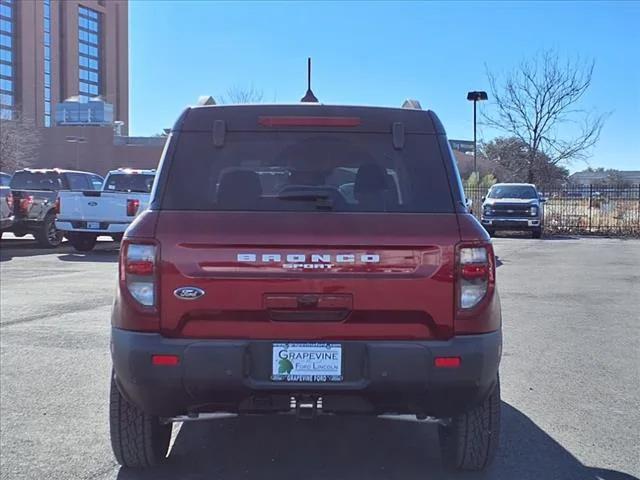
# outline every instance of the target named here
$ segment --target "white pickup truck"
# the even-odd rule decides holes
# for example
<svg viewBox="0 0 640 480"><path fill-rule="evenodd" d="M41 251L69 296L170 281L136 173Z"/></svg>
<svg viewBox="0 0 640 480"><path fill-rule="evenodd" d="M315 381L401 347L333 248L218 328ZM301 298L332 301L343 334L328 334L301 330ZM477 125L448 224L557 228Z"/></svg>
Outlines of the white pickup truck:
<svg viewBox="0 0 640 480"><path fill-rule="evenodd" d="M66 191L60 192L56 228L62 231L76 250L81 251L89 251L93 249L99 236L110 236L116 241L120 241L124 232L138 214L147 208L156 171L152 170L118 169L109 172L100 191Z"/></svg>

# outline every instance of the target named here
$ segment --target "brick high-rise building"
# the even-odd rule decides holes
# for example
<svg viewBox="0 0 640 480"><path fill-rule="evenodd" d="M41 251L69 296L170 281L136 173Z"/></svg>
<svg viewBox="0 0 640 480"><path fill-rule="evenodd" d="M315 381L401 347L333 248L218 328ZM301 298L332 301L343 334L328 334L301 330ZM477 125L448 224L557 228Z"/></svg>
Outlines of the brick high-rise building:
<svg viewBox="0 0 640 480"><path fill-rule="evenodd" d="M128 130L128 9L127 0L0 0L0 116L4 119L18 116L35 122L38 127L46 128L55 126L55 109L57 104L71 97L76 97L81 102L97 96L113 106L113 120L123 123L121 130L125 136Z"/></svg>

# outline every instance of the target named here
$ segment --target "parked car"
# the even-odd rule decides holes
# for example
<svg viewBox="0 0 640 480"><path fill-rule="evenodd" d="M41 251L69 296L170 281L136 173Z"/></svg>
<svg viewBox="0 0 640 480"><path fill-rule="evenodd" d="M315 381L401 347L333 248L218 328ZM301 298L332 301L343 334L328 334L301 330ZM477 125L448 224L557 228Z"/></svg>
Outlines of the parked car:
<svg viewBox="0 0 640 480"><path fill-rule="evenodd" d="M0 185L0 238L3 233L9 229L13 223L14 219L13 212L13 197L10 189L8 186Z"/></svg>
<svg viewBox="0 0 640 480"><path fill-rule="evenodd" d="M118 286L112 314L111 348L113 371L110 399L110 432L115 458L126 467L149 467L166 458L173 422L208 419L214 413L264 414L291 413L306 418L321 414L408 414L438 422L444 461L453 468L479 470L489 465L498 445L500 408L498 369L501 353L501 312L496 285L494 252L488 234L468 211L458 172L442 125L434 112L413 108L354 107L304 104L288 105L201 106L187 109L174 126L162 159L149 207L126 230L121 247Z"/></svg>
<svg viewBox="0 0 640 480"><path fill-rule="evenodd" d="M491 236L498 230L530 231L533 238L541 238L544 225L544 211L543 204L547 200L540 196L535 185L522 183L499 183L492 186L489 190L487 196L483 198L481 222Z"/></svg>
<svg viewBox="0 0 640 480"><path fill-rule="evenodd" d="M140 212L147 208L151 190L155 176L155 170L120 169L109 172L100 191L89 190L80 192L74 191L60 192L59 199L59 211L56 223L56 228L63 232L75 249L79 251L89 251L93 249L97 241L97 237L101 235L111 236L115 241L120 241L123 233Z"/></svg>
<svg viewBox="0 0 640 480"><path fill-rule="evenodd" d="M14 222L12 230L16 236L23 236L29 233L34 235L40 247L53 248L59 246L63 238L63 233L55 228L55 218L57 211L58 195L61 190L93 190L98 183L102 185L102 177L93 173L56 169L24 169L15 172L11 180L10 186L13 194L14 214Z"/></svg>
<svg viewBox="0 0 640 480"><path fill-rule="evenodd" d="M10 183L12 176L9 174L2 172L0 172L0 186L4 187L8 187L10 184Z"/></svg>

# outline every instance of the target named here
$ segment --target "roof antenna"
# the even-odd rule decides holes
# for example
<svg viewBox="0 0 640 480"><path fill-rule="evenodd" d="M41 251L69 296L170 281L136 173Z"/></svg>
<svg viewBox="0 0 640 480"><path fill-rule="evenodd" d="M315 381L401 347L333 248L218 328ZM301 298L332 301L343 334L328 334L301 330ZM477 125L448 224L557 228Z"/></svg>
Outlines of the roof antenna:
<svg viewBox="0 0 640 480"><path fill-rule="evenodd" d="M318 103L318 100L311 90L311 59L312 58L308 57L308 87L307 91L305 95L301 100L301 102L308 103Z"/></svg>

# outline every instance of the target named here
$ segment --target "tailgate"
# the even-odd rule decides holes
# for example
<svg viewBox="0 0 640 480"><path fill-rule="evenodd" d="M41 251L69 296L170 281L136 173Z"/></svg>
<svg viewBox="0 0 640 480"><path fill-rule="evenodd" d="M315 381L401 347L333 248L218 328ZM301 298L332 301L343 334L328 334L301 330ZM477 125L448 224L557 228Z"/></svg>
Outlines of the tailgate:
<svg viewBox="0 0 640 480"><path fill-rule="evenodd" d="M32 190L12 190L14 212L16 219L25 219L42 220L44 216L54 205L58 192L54 191Z"/></svg>
<svg viewBox="0 0 640 480"><path fill-rule="evenodd" d="M131 193L120 193L96 191L75 192L67 191L60 193L60 207L59 220L98 221L113 223L126 223L132 221L133 217L127 215L127 201L130 199L136 199L140 201L140 211L147 207L149 199L149 194Z"/></svg>
<svg viewBox="0 0 640 480"><path fill-rule="evenodd" d="M160 241L161 261L160 294L161 329L164 335L203 338L295 339L308 340L355 339L414 339L449 338L453 333L454 285L454 246L460 238L455 214L346 214L300 213L283 215L276 213L171 212L164 211L159 214L156 237ZM192 295L199 288L205 295ZM183 287L188 293L180 296Z"/></svg>

